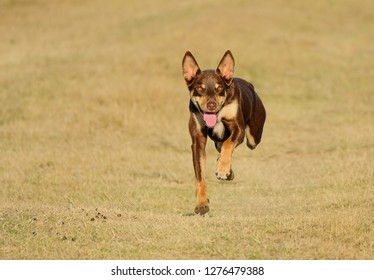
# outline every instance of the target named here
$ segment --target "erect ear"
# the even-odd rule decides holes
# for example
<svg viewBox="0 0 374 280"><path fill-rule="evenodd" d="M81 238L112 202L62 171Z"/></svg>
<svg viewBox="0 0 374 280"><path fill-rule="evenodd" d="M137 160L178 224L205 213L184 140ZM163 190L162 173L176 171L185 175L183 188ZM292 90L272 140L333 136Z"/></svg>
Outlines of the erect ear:
<svg viewBox="0 0 374 280"><path fill-rule="evenodd" d="M216 73L222 76L224 79L227 85L230 85L232 82L234 75L234 69L235 63L234 59L230 50L227 50L218 66L216 70Z"/></svg>
<svg viewBox="0 0 374 280"><path fill-rule="evenodd" d="M189 85L190 85L195 78L201 71L195 59L190 51L187 51L184 56L182 63L183 76L188 86Z"/></svg>

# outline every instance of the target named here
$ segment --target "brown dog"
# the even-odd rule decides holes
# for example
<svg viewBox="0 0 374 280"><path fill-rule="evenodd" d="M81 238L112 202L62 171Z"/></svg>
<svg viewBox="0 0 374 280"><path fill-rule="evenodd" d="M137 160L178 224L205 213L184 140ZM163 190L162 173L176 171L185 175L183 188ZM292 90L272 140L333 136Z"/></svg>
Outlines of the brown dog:
<svg viewBox="0 0 374 280"><path fill-rule="evenodd" d="M260 143L266 115L265 109L252 84L242 79L234 78L234 58L229 50L225 53L216 70L209 70L201 71L193 55L187 50L182 63L183 76L187 84L190 94L190 108L189 130L192 140L192 152L196 183L196 191L197 201L195 213L203 215L209 211L209 201L207 197L207 189L205 179L205 148L208 135L215 142L215 146L220 154L217 161L216 177L221 180L231 180L235 177L231 167L232 155L235 147L242 143L246 135L248 148L253 149Z"/></svg>

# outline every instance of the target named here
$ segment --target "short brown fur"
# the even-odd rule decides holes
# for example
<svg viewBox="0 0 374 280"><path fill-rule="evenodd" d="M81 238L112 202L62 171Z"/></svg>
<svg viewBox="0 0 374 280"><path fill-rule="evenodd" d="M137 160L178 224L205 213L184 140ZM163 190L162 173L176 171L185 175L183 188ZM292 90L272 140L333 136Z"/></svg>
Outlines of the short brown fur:
<svg viewBox="0 0 374 280"><path fill-rule="evenodd" d="M183 75L190 93L190 108L189 130L192 141L192 152L195 175L196 202L195 213L203 215L209 211L209 201L207 197L207 188L205 178L205 162L206 158L205 149L208 135L215 143L216 150L220 153L217 162L216 177L221 180L234 180L234 174L231 168L232 155L235 148L244 141L245 135L247 139L247 146L252 150L260 143L266 116L266 111L252 84L240 78L234 78L234 69L235 63L232 53L228 50L224 55L216 70L201 70L192 54L187 50L182 62Z"/></svg>

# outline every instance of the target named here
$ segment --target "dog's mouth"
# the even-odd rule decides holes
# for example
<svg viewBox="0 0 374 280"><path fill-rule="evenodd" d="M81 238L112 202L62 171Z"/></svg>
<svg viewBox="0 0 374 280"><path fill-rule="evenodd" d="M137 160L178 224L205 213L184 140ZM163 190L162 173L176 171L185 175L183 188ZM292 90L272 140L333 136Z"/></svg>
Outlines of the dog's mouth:
<svg viewBox="0 0 374 280"><path fill-rule="evenodd" d="M205 113L204 111L203 115L203 119L205 123L209 128L213 128L216 125L217 121L217 114L215 113Z"/></svg>
<svg viewBox="0 0 374 280"><path fill-rule="evenodd" d="M205 112L205 111L201 109L200 105L197 101L195 104L199 112L202 116L205 124L207 127L212 128L216 125L217 121L217 116L219 111L215 112Z"/></svg>

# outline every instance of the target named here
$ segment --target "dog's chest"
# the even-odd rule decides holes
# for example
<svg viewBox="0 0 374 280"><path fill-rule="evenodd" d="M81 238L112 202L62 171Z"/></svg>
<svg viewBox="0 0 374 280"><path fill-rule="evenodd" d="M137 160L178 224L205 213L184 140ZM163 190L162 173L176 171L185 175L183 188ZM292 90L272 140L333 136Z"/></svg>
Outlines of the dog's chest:
<svg viewBox="0 0 374 280"><path fill-rule="evenodd" d="M221 139L223 140L225 138L226 134L226 128L223 122L222 121L223 118L227 120L233 119L237 117L238 107L238 103L239 102L235 101L231 103L224 106L218 114L217 118L217 122L215 126L212 129L212 136L215 138Z"/></svg>
<svg viewBox="0 0 374 280"><path fill-rule="evenodd" d="M222 118L227 119L229 120L234 119L237 117L238 109L238 102L239 101L235 100L233 102L224 105L221 110L218 114L218 120L221 120Z"/></svg>
<svg viewBox="0 0 374 280"><path fill-rule="evenodd" d="M212 136L219 139L223 139L225 135L225 131L226 129L222 121L219 119L214 127L212 131Z"/></svg>

